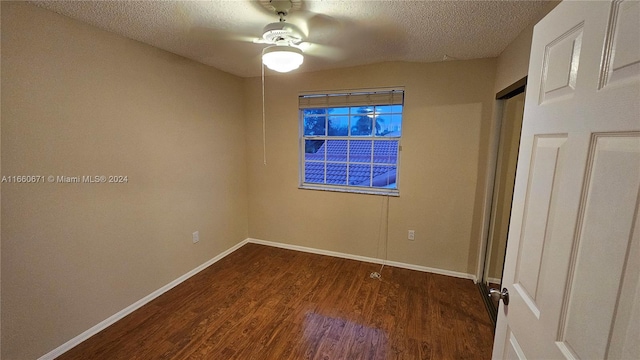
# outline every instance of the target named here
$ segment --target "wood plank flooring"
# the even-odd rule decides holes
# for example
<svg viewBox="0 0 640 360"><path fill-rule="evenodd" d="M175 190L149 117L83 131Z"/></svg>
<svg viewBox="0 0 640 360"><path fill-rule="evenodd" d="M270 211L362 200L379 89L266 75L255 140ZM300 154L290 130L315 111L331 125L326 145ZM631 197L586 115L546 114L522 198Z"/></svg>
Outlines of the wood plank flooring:
<svg viewBox="0 0 640 360"><path fill-rule="evenodd" d="M59 357L60 360L84 359L370 359L490 359L494 331L480 295L473 281L385 266L381 280L370 278L369 273L380 270L378 265L252 244L248 244Z"/></svg>

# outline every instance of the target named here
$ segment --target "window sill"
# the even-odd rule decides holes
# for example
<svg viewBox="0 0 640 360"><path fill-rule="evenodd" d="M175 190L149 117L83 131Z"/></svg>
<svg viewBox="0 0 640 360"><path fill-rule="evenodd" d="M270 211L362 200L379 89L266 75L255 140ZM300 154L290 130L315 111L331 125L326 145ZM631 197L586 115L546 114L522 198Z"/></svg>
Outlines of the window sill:
<svg viewBox="0 0 640 360"><path fill-rule="evenodd" d="M376 195L389 196L400 197L398 189L383 189L385 188L378 189L362 188L334 186L328 185L319 185L303 184L298 187L299 189L308 190L326 191L350 193L372 195Z"/></svg>

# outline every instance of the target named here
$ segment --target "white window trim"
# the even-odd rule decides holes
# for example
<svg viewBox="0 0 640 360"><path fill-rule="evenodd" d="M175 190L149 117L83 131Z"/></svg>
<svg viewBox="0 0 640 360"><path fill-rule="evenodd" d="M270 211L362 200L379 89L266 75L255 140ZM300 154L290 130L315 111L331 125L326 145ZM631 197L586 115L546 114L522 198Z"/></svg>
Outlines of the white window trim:
<svg viewBox="0 0 640 360"><path fill-rule="evenodd" d="M304 136L304 109L312 108L347 107L351 105L328 104L324 106L301 107L299 99L299 117L298 121L299 131L299 189L339 192L362 194L392 196L400 197L400 175L402 143L402 136L397 137L365 136L330 136L326 135L318 136ZM370 187L363 187L351 185L340 185L309 183L305 183L305 140L314 139L322 140L349 140L347 144L355 140L363 140L372 141L372 147L375 141L398 141L398 152L396 162L396 178L396 189ZM404 98L404 88L390 88L324 92L308 92L299 94L300 97L312 95L320 97L335 94L342 95L355 94L398 91L402 92L402 98ZM367 163L358 163L356 164L370 165L373 173L373 166L377 164L373 160L373 151L371 162ZM372 106L379 106L392 105L391 103L371 103ZM403 109L402 113L404 122L404 101L402 101ZM353 164L345 160L344 164ZM347 178L348 176L349 166L347 165ZM349 145L347 145L347 155L349 150ZM325 122L329 117L325 115ZM321 162L326 163L326 158ZM325 179L326 177L326 167L325 169ZM343 163L338 160L337 163Z"/></svg>

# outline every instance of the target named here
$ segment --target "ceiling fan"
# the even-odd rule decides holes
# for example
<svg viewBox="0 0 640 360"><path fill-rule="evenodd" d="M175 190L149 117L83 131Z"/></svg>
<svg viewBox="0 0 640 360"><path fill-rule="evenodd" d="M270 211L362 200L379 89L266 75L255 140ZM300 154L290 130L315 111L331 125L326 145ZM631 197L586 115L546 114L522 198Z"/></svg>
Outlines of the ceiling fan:
<svg viewBox="0 0 640 360"><path fill-rule="evenodd" d="M310 56L327 60L331 62L343 60L358 47L359 41L354 46L350 40L374 33L369 25L364 27L343 16L331 16L308 10L312 2L301 0L244 0L246 7L246 20L226 17L215 13L215 5L204 7L198 2L176 1L176 10L192 37L203 48L212 54L221 50L229 53L229 58L240 57L253 59L253 54L258 55L256 61L267 60L262 62L270 69L282 72L292 71L308 60ZM214 17L217 21L211 21L209 17ZM287 65L275 66L274 63ZM280 59L273 62L268 59Z"/></svg>
<svg viewBox="0 0 640 360"><path fill-rule="evenodd" d="M337 59L343 57L343 52L331 46L323 45L308 40L311 27L316 38L324 36L326 41L328 34L333 34L342 27L341 21L326 15L318 14L305 10L303 2L299 0L261 0L259 2L263 9L267 9L279 18L277 22L268 23L263 29L261 37L252 39L252 43L269 45L262 51L262 61L268 68L280 72L288 72L296 69L303 63L305 54L317 57ZM287 21L287 16L295 10L297 20L301 27Z"/></svg>
<svg viewBox="0 0 640 360"><path fill-rule="evenodd" d="M271 45L263 49L262 58L263 64L272 70L280 72L288 72L296 69L303 63L304 59L303 51L305 47L303 32L295 25L286 22L286 17L293 6L291 0L271 0L270 4L279 17L279 21L268 24L264 27L262 37L253 41L256 43L267 44Z"/></svg>

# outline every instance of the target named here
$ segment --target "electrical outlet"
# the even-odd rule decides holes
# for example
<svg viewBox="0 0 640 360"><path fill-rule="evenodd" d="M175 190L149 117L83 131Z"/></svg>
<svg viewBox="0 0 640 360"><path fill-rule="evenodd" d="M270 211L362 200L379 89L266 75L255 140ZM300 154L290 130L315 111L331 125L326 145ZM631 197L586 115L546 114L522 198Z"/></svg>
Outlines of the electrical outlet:
<svg viewBox="0 0 640 360"><path fill-rule="evenodd" d="M412 240L411 241L415 240L415 231L413 230L408 230L408 240Z"/></svg>
<svg viewBox="0 0 640 360"><path fill-rule="evenodd" d="M196 231L192 233L192 240L194 244L198 242L199 242L199 231Z"/></svg>

